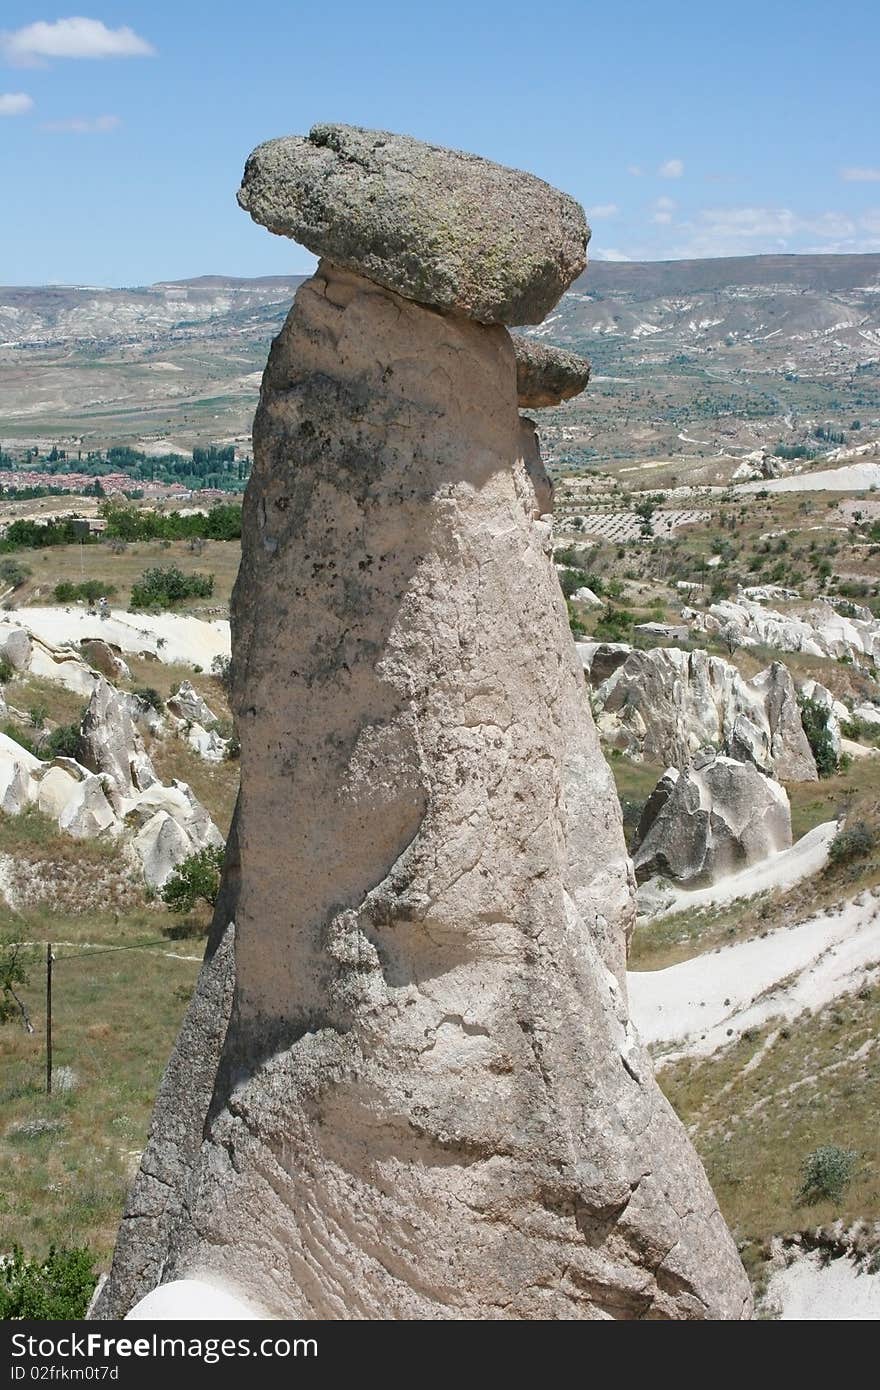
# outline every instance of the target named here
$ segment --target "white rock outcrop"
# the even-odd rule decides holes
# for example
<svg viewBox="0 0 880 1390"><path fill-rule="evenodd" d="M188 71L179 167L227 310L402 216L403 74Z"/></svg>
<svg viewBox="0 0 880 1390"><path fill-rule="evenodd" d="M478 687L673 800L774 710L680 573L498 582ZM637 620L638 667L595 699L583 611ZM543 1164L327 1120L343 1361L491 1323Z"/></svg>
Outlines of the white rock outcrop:
<svg viewBox="0 0 880 1390"><path fill-rule="evenodd" d="M62 831L78 839L130 835L149 887L160 889L180 862L191 854L208 846L223 846L221 834L186 782L176 781L165 787L159 782L117 693L100 678L101 685L96 689L83 727L88 726L88 740L82 755L91 759L92 767L65 756L44 762L6 735L0 733L0 811L15 816L33 806L56 822Z"/></svg>
<svg viewBox="0 0 880 1390"><path fill-rule="evenodd" d="M89 666L78 651L65 646L55 645L29 632L17 621L11 617L0 625L0 657L5 657L16 671L58 684L84 697L90 697L100 676L98 672Z"/></svg>
<svg viewBox="0 0 880 1390"><path fill-rule="evenodd" d="M189 681L183 681L166 702L166 709L180 720L206 725L216 722L216 718L201 695L197 692Z"/></svg>
<svg viewBox="0 0 880 1390"><path fill-rule="evenodd" d="M837 658L845 655L862 665L866 658L873 662L880 654L880 621L873 618L852 617L837 611L829 601L820 599L809 605L783 613L746 597L743 593L735 600L725 600L711 604L707 611L694 613L691 620L694 631L728 634L742 646L766 646L785 652L800 652L811 656Z"/></svg>
<svg viewBox="0 0 880 1390"><path fill-rule="evenodd" d="M632 651L594 691L598 728L603 741L635 757L683 768L700 749L711 746L740 760L752 761L762 772L792 781L817 780L816 765L802 726L795 687L788 669L778 661L747 682L733 664L699 649L690 652L666 647Z"/></svg>
<svg viewBox="0 0 880 1390"><path fill-rule="evenodd" d="M82 724L80 746L80 759L92 772L103 775L114 791L120 805L157 781L155 770L131 717L127 700L99 675Z"/></svg>
<svg viewBox="0 0 880 1390"><path fill-rule="evenodd" d="M668 768L646 804L633 845L633 863L638 881L660 876L695 887L711 884L792 846L791 819L788 795L779 783L761 774L754 765L722 756L707 755L698 758L686 769Z"/></svg>

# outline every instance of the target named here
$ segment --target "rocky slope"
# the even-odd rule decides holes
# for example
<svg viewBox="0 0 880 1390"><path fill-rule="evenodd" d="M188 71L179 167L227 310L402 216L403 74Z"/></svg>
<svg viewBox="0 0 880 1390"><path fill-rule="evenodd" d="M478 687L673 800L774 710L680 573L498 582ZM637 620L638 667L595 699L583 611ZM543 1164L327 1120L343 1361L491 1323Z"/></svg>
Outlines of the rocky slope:
<svg viewBox="0 0 880 1390"><path fill-rule="evenodd" d="M0 810L7 816L18 816L32 806L56 822L60 830L76 839L124 839L129 855L149 889L161 889L177 866L188 856L209 846L221 847L224 839L187 783L176 779L169 785L163 785L146 750L140 730L156 735L172 724L195 751L211 760L224 756L225 744L193 717L211 713L185 682L164 716L140 697L120 690L72 648L56 648L31 636L24 628L10 621L0 625L0 655L14 671L57 683L89 699L76 736L76 756L39 756L7 733L0 733ZM91 641L88 653L116 677L129 672L119 656L104 642ZM0 712L6 717L14 713L23 727L27 722L22 712L12 710L0 697Z"/></svg>
<svg viewBox="0 0 880 1390"><path fill-rule="evenodd" d="M847 432L855 416L879 428L851 437L853 444L880 437L880 256L761 257L643 264L594 262L534 333L538 341L572 349L594 361L594 387L588 408L576 400L545 421L542 429L553 460L561 465L648 458L680 460L681 471L705 481L725 481L748 452L810 441L816 424ZM70 287L0 288L0 415L5 420L3 441L82 438L96 445L174 437L180 446L224 437L246 440L267 345L282 323L301 277L252 280L206 277L123 291ZM720 470L709 462L721 454L729 460Z"/></svg>

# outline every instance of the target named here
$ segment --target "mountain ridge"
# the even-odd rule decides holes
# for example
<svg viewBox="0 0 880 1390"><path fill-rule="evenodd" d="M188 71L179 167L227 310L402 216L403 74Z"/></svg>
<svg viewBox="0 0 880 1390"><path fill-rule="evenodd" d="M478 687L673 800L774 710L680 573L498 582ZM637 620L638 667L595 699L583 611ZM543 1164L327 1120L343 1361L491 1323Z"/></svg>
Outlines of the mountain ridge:
<svg viewBox="0 0 880 1390"><path fill-rule="evenodd" d="M835 436L880 431L880 254L836 255L758 256L659 262L592 262L543 323L525 332L588 357L593 363L593 384L584 396L540 415L547 455L564 466L625 459L702 458L786 445L808 446L818 426ZM217 440L247 441L268 344L280 330L303 276L236 277L209 274L142 287L0 287L0 438L8 443L79 438L89 447L174 438L176 447Z"/></svg>

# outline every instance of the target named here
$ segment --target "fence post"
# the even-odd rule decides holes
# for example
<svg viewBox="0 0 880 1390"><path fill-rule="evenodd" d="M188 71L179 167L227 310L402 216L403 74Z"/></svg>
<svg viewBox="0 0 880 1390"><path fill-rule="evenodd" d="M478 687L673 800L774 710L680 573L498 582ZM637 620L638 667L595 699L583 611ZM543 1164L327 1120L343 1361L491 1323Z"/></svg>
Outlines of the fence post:
<svg viewBox="0 0 880 1390"><path fill-rule="evenodd" d="M46 1094L51 1096L52 1090L52 976L53 956L51 943L47 943L46 960Z"/></svg>

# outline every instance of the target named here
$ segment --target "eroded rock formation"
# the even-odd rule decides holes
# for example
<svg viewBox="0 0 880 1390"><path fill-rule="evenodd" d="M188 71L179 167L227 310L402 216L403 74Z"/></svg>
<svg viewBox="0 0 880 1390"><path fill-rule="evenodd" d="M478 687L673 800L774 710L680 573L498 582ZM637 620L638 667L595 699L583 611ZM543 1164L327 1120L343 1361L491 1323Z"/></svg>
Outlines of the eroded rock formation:
<svg viewBox="0 0 880 1390"><path fill-rule="evenodd" d="M507 329L476 322L483 283L517 284L520 302L548 304L542 272L487 241L476 210L461 236L463 290L438 312L378 284L374 256L362 258L372 280L325 260L302 288L269 357L254 431L254 469L245 500L242 565L233 600L233 701L241 744L242 787L206 963L159 1096L154 1123L96 1316L121 1316L157 1285L185 1278L224 1286L271 1316L335 1319L741 1318L750 1308L747 1280L694 1151L658 1088L627 1016L624 961L634 899L616 795L596 737L552 559L547 498L533 425L518 416L516 359ZM284 213L263 218L280 230L300 227L300 199L335 208L340 171L332 160L319 194L303 193L285 141L277 164L258 157L261 197ZM530 227L535 211L501 170L488 180L501 218L562 265L557 227ZM428 225L431 182L396 173L390 184L402 228ZM345 169L344 217L357 211L356 170ZM557 296L576 270L576 256L553 286ZM409 264L399 284L431 279ZM460 221L483 203L453 203ZM465 160L468 181L486 166Z"/></svg>
<svg viewBox="0 0 880 1390"><path fill-rule="evenodd" d="M587 386L590 375L590 365L588 361L568 351L540 343L520 335L512 335L516 363L518 405L525 410L556 405L581 393Z"/></svg>
<svg viewBox="0 0 880 1390"><path fill-rule="evenodd" d="M248 158L238 199L241 206L270 231L293 238L318 254L414 301L490 324L539 324L585 266L589 230L580 204L534 176L473 155L428 144L403 135L326 123L313 126L307 137L290 136L263 143Z"/></svg>
<svg viewBox="0 0 880 1390"><path fill-rule="evenodd" d="M717 755L711 750L682 770L670 767L659 780L645 806L633 846L633 862L639 882L658 874L693 887L710 884L792 846L790 808L787 793L779 783L763 775L752 763Z"/></svg>
<svg viewBox="0 0 880 1390"><path fill-rule="evenodd" d="M681 768L707 744L741 761L751 761L763 772L791 781L817 780L816 764L801 722L796 690L789 670L778 661L747 681L733 664L699 649L690 652L666 647L646 650L632 649L608 675L598 649L593 655L591 672L599 713L599 726L603 739L635 756Z"/></svg>

